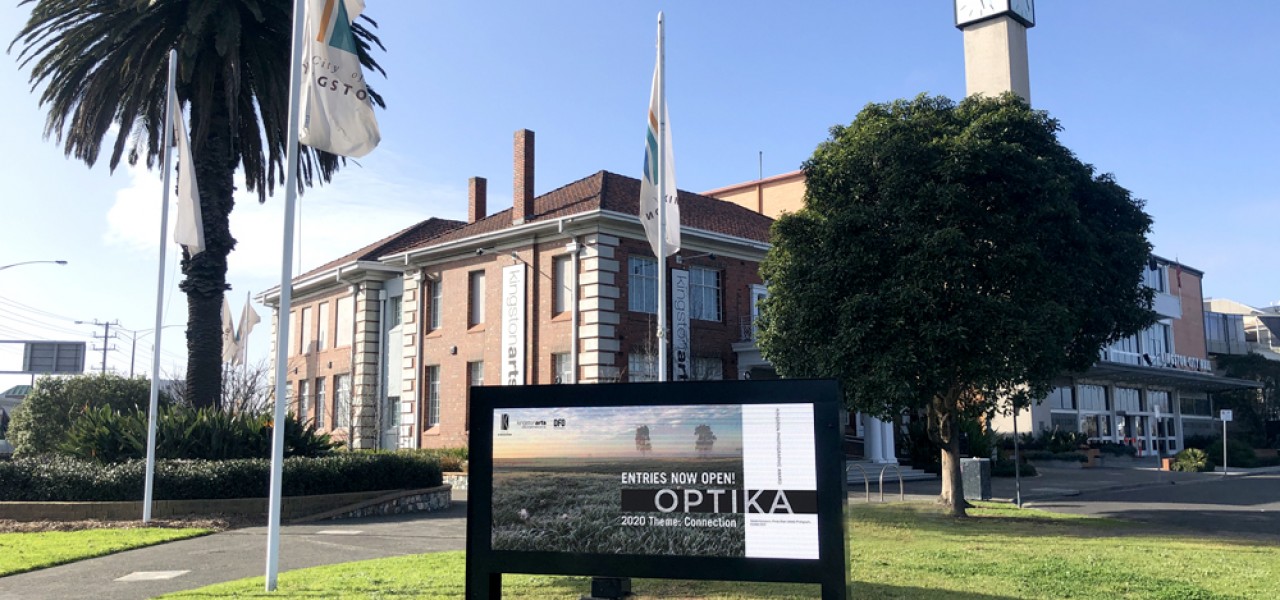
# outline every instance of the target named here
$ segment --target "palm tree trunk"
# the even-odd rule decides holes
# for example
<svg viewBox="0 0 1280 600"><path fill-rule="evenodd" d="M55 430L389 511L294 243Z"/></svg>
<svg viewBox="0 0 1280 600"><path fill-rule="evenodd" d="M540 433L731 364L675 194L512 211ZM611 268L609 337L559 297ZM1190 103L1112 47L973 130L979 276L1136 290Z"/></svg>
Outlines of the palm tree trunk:
<svg viewBox="0 0 1280 600"><path fill-rule="evenodd" d="M186 279L179 285L188 297L188 318L187 341L188 359L186 381L189 401L196 407L219 406L222 386L222 310L223 293L231 287L226 283L227 257L236 244L229 230L229 215L233 207L234 177L236 166L234 147L233 118L222 101L200 103L205 110L197 110L197 103L191 103L192 153L199 188L206 248L194 257L184 256L182 267ZM223 89L223 84L216 86L215 97L220 99Z"/></svg>

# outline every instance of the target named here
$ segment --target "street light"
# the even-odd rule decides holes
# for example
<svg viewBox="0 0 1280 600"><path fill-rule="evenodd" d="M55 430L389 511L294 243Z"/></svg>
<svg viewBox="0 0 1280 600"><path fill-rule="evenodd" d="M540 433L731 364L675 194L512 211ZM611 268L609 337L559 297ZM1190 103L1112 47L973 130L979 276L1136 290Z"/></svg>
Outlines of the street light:
<svg viewBox="0 0 1280 600"><path fill-rule="evenodd" d="M33 261L25 261L2 266L0 266L0 270L7 269L13 267L30 264L37 264L44 263L48 264L67 265L69 261L63 260L37 260Z"/></svg>
<svg viewBox="0 0 1280 600"><path fill-rule="evenodd" d="M134 368L136 356L136 343L138 338L148 334L154 333L156 329L152 328L141 330L133 330L117 326L117 328L131 333L131 348L130 371L129 375L133 378L134 372ZM183 326L185 324L172 324L162 326L160 329Z"/></svg>

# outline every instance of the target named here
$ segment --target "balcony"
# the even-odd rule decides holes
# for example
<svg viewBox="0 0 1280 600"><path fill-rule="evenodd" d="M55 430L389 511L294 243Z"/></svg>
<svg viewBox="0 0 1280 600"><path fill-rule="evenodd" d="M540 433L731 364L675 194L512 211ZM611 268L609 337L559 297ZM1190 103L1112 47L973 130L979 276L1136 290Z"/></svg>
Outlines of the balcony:
<svg viewBox="0 0 1280 600"><path fill-rule="evenodd" d="M1203 373L1212 373L1212 366L1209 360L1194 357L1190 357L1172 353L1151 354L1132 352L1105 348L1100 351L1100 361L1137 366L1172 369Z"/></svg>

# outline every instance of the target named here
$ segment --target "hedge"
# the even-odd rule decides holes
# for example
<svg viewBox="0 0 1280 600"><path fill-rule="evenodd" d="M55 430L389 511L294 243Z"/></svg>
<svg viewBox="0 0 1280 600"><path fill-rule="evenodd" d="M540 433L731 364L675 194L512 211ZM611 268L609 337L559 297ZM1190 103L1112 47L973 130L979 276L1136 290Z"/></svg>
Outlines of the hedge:
<svg viewBox="0 0 1280 600"><path fill-rule="evenodd" d="M145 461L135 460L111 464L103 464L59 455L47 455L0 462L0 501L136 501L144 498ZM435 487L443 484L439 461L404 453L340 453L335 455L316 458L295 457L284 460L283 496L292 496ZM270 459L237 459L217 461L197 460L157 460L154 485L154 499L161 500L254 498L267 497L270 477Z"/></svg>

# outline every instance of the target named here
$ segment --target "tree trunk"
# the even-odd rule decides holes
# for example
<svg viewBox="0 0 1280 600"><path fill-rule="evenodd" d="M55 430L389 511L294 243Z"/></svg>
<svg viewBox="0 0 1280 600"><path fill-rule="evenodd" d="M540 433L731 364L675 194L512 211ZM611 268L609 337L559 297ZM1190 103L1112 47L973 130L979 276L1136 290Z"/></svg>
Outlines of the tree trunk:
<svg viewBox="0 0 1280 600"><path fill-rule="evenodd" d="M186 279L178 286L188 297L188 317L187 340L188 358L186 380L188 401L195 407L219 406L222 385L222 305L224 292L231 288L226 282L227 256L236 244L229 230L229 215L233 207L234 174L237 163L234 150L233 119L225 104L223 90L220 84L211 102L204 103L200 111L193 102L191 108L192 153L199 190L206 249L192 258L184 253L182 269Z"/></svg>
<svg viewBox="0 0 1280 600"><path fill-rule="evenodd" d="M929 433L934 442L941 447L941 473L942 483L941 492L938 502L948 507L952 516L965 518L967 505L964 496L959 457L958 392L950 392L945 395L936 396L931 402L929 408Z"/></svg>

